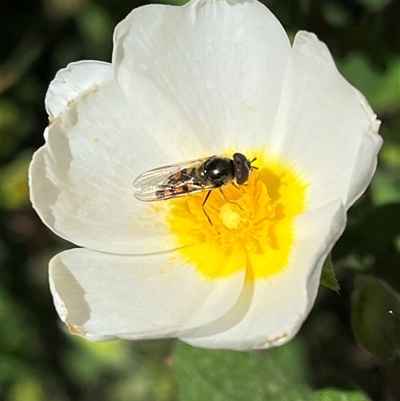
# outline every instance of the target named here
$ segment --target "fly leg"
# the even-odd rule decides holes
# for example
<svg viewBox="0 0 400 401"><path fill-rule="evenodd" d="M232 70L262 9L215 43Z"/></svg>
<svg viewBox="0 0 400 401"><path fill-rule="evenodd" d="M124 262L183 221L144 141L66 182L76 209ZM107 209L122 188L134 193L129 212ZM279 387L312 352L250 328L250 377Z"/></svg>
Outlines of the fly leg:
<svg viewBox="0 0 400 401"><path fill-rule="evenodd" d="M205 205L210 195L211 191L212 190L209 190L202 204L202 208L204 213L208 220L210 224L211 226L212 224L212 222L210 218L205 209Z"/></svg>
<svg viewBox="0 0 400 401"><path fill-rule="evenodd" d="M235 201L230 200L226 198L226 196L223 191L221 187L219 189L226 202L233 203L237 205L242 211L244 209ZM237 184L232 183L235 187L240 188L235 185Z"/></svg>

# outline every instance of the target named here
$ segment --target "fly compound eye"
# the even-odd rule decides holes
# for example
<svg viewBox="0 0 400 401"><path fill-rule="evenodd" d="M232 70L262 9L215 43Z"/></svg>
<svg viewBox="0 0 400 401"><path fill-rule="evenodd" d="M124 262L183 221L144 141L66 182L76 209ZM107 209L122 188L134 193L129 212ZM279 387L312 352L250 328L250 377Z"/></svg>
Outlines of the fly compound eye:
<svg viewBox="0 0 400 401"><path fill-rule="evenodd" d="M235 176L237 184L241 185L243 184L248 180L251 169L251 166L248 160L243 154L239 153L235 153L233 156L234 165L235 171Z"/></svg>

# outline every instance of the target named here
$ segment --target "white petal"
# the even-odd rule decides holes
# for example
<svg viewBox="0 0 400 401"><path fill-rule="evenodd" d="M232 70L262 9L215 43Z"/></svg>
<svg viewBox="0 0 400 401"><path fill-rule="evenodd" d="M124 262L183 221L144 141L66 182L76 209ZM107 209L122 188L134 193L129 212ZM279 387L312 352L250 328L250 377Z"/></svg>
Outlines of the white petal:
<svg viewBox="0 0 400 401"><path fill-rule="evenodd" d="M162 224L162 212L155 214L149 205L134 198L133 180L141 173L151 168L185 159L184 150L192 148L178 146L179 136L174 139L160 135L163 123L151 124L154 119L164 121L162 117L154 116L148 121L148 112L142 108L133 111L114 81L110 65L102 65L109 74L101 83L95 73L89 89L83 84L79 93L79 85L82 77L87 77L93 69L92 63L77 63L60 72L50 86L47 105L57 116L45 131L46 145L35 154L30 169L30 186L32 203L42 220L58 235L78 245L105 252L126 253L144 253L170 250L175 247L165 224ZM165 205L160 204L158 208L163 211ZM61 100L57 103L57 90Z"/></svg>
<svg viewBox="0 0 400 401"><path fill-rule="evenodd" d="M283 77L290 50L290 46L287 36L279 22L264 5L256 1L238 2L193 0L183 7L168 7L161 5L150 5L136 9L115 28L113 62L118 83L131 101L133 110L140 103L144 103L157 115L164 114L164 103L172 104L171 114L184 121L191 127L190 136L194 132L203 144L197 151L205 152L200 156L215 154L230 148L240 150L264 146L273 124L281 92Z"/></svg>
<svg viewBox="0 0 400 401"><path fill-rule="evenodd" d="M347 205L350 206L360 197L368 186L375 172L377 164L377 158L376 156L382 145L382 137L377 134L379 130L380 124L364 96L355 88L352 88L357 96L366 115L370 122L370 125L368 131L366 131L360 147L357 156L351 177L349 187L349 192L347 200Z"/></svg>
<svg viewBox="0 0 400 401"><path fill-rule="evenodd" d="M58 71L55 78L51 83L46 94L45 102L47 113L52 121L63 112L74 102L86 93L93 91L97 86L101 85L105 82L109 81L113 74L112 67L110 63L95 61L82 61L69 64L65 69Z"/></svg>
<svg viewBox="0 0 400 401"><path fill-rule="evenodd" d="M186 265L176 257L176 253L169 253L134 257L130 256L103 254L85 249L74 249L57 254L50 262L49 272L50 276L50 285L57 311L72 333L78 334L94 341L116 338L135 339L167 337L175 337L183 334L189 329L206 324L227 312L237 300L244 282L244 270L228 279L216 280L205 280L191 267Z"/></svg>
<svg viewBox="0 0 400 401"><path fill-rule="evenodd" d="M319 280L323 262L343 230L346 222L345 215L341 201L337 200L319 209L300 215L296 223L297 242L294 248L290 264L284 272L267 280L256 280L251 289L247 283L246 296L241 296L235 306L228 313L209 325L193 331L180 339L192 345L207 348L224 348L240 350L267 348L285 343L296 334L313 304L319 287Z"/></svg>
<svg viewBox="0 0 400 401"><path fill-rule="evenodd" d="M45 224L59 236L78 245L106 252L132 254L153 253L176 248L166 224L162 224L164 205L160 205L157 213L152 213L151 205L137 200L133 197L132 177L128 174L122 175L123 169L118 162L112 159L113 153L103 163L106 173L100 167L102 152L96 157L81 163L86 148L82 148L81 157L70 158L69 147L64 136L53 137L58 143L53 153L47 146L41 148L34 155L30 167L30 198L34 208Z"/></svg>
<svg viewBox="0 0 400 401"><path fill-rule="evenodd" d="M309 204L311 208L317 208L337 198L341 198L347 209L366 188L375 169L377 156L382 140L378 133L379 123L366 101L339 73L326 46L317 39L315 35L305 32L300 32L296 36L286 73L285 82L271 143L271 150L291 163L311 181Z"/></svg>

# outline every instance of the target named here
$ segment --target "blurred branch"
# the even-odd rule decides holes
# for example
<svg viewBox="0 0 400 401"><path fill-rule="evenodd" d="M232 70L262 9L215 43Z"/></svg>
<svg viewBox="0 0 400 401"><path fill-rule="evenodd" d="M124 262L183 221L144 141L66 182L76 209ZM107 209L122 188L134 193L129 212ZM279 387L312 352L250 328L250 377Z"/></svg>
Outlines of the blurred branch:
<svg viewBox="0 0 400 401"><path fill-rule="evenodd" d="M40 56L44 50L44 41L36 34L29 32L24 36L19 44L10 55L8 59L0 67L0 93L4 92L13 86L26 72L31 66Z"/></svg>

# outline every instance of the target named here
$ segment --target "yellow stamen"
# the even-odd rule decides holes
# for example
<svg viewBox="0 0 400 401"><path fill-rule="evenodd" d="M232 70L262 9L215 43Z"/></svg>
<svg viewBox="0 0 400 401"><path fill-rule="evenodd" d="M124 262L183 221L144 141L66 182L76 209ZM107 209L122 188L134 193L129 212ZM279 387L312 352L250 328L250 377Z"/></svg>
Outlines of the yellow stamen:
<svg viewBox="0 0 400 401"><path fill-rule="evenodd" d="M190 195L170 201L170 210L166 216L171 232L180 248L180 256L195 267L205 278L214 279L228 276L242 269L251 269L254 279L267 278L284 270L288 263L295 242L294 221L296 216L304 211L307 188L306 182L291 167L270 157L263 157L262 152L253 152L256 157L258 170L253 170L247 182L240 186L230 184L223 187L223 191L213 190L204 206L205 214L202 206L206 193L199 193Z"/></svg>

